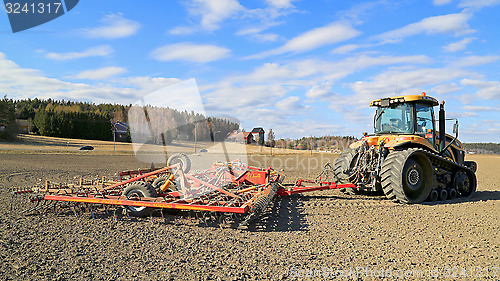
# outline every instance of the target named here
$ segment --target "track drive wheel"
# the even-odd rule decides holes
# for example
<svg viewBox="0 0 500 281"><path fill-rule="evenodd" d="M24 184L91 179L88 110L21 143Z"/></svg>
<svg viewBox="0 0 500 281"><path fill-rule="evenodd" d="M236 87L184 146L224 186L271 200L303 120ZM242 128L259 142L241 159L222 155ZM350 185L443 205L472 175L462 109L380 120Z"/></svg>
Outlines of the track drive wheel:
<svg viewBox="0 0 500 281"><path fill-rule="evenodd" d="M352 183L349 179L350 175L348 171L354 166L357 158L357 152L353 149L349 148L341 153L336 159L333 169L334 169L334 179L336 183L345 184ZM353 195L362 193L358 189L350 188L343 188L339 190L345 194Z"/></svg>
<svg viewBox="0 0 500 281"><path fill-rule="evenodd" d="M184 173L188 173L190 171L191 167L191 162L189 158L186 154L182 153L175 153L168 158L167 162L167 166L170 166L175 164L180 163L182 170Z"/></svg>
<svg viewBox="0 0 500 281"><path fill-rule="evenodd" d="M410 148L405 150L396 150L389 153L382 165L381 170L381 180L383 191L387 198L393 201L410 204L423 202L428 197L431 192L433 175L432 164L428 158L422 150L414 148Z"/></svg>
<svg viewBox="0 0 500 281"><path fill-rule="evenodd" d="M154 187L150 183L139 181L137 181L126 187L122 193L122 195L127 197L127 199L132 200L139 200L143 197L151 197L153 198L158 197L157 193ZM132 216L143 217L148 215L154 209L152 208L136 206L126 206Z"/></svg>

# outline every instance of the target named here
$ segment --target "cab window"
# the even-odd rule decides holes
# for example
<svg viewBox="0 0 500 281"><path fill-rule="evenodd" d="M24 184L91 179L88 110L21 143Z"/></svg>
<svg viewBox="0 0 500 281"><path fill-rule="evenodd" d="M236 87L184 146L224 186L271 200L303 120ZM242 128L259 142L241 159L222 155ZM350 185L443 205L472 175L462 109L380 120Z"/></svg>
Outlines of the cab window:
<svg viewBox="0 0 500 281"><path fill-rule="evenodd" d="M434 129L433 108L431 107L416 103L416 128L415 133L427 139L433 146L435 141L434 138Z"/></svg>
<svg viewBox="0 0 500 281"><path fill-rule="evenodd" d="M397 104L390 107L378 107L375 117L375 133L413 133L413 105L411 104L404 103L402 104Z"/></svg>
<svg viewBox="0 0 500 281"><path fill-rule="evenodd" d="M429 129L432 133L434 129L433 114L432 107L424 106L426 105L417 104L416 107L416 133L425 133L429 132Z"/></svg>

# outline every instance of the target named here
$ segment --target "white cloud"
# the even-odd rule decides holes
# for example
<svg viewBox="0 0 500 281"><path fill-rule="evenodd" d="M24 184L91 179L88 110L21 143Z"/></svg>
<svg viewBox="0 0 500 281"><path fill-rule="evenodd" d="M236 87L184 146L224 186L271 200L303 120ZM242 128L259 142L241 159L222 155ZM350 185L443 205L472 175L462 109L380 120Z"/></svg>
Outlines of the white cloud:
<svg viewBox="0 0 500 281"><path fill-rule="evenodd" d="M476 97L481 99L492 100L500 100L500 81L485 81L470 79L463 79L459 82L465 86L470 86L480 89L475 93L474 97Z"/></svg>
<svg viewBox="0 0 500 281"><path fill-rule="evenodd" d="M208 115L221 115L229 112L243 122L250 119L254 120L263 117L263 113L273 114L274 118L280 118L280 114L275 112L276 110L272 109L275 105L279 98L284 97L287 92L286 88L279 84L265 85L252 85L236 86L230 83L222 82L212 91L206 91L202 97L205 102L204 106ZM261 115L256 113L258 109L263 110Z"/></svg>
<svg viewBox="0 0 500 281"><path fill-rule="evenodd" d="M454 83L442 83L432 88L430 92L439 96L439 95L443 95L446 94L460 91L463 88Z"/></svg>
<svg viewBox="0 0 500 281"><path fill-rule="evenodd" d="M393 9L396 5L393 1L381 0L375 0L366 2L360 1L349 1L349 4L356 2L362 2L358 4L353 4L349 9L345 10L341 10L335 13L335 18L337 18L348 21L355 25L359 25L363 24L367 20L373 18L375 14L384 14L386 9ZM378 13L374 13L375 10Z"/></svg>
<svg viewBox="0 0 500 281"><path fill-rule="evenodd" d="M475 40L477 38L470 37L469 38L465 38L459 41L451 43L450 44L443 47L443 50L447 52L455 52L465 50L468 44Z"/></svg>
<svg viewBox="0 0 500 281"><path fill-rule="evenodd" d="M126 72L126 69L119 67L105 67L101 68L83 71L73 76L70 78L79 79L98 80L102 80L110 78Z"/></svg>
<svg viewBox="0 0 500 281"><path fill-rule="evenodd" d="M499 107L483 106L465 106L464 105L463 110L470 111L476 111L480 112L489 111L500 111L500 109Z"/></svg>
<svg viewBox="0 0 500 281"><path fill-rule="evenodd" d="M291 2L295 1L293 0L266 0L267 3L271 6L276 7L274 8L285 9L292 8L293 6Z"/></svg>
<svg viewBox="0 0 500 281"><path fill-rule="evenodd" d="M479 9L485 7L494 6L500 4L500 0L461 0L458 6L460 7L467 8L474 8Z"/></svg>
<svg viewBox="0 0 500 281"><path fill-rule="evenodd" d="M336 48L331 51L331 53L336 54L345 54L355 50L361 47L361 45L351 44L347 44L349 45L344 45Z"/></svg>
<svg viewBox="0 0 500 281"><path fill-rule="evenodd" d="M308 59L290 62L286 64L274 63L266 63L256 68L250 73L243 75L227 77L218 83L210 85L204 85L200 86L205 104L205 109L213 115L218 115L229 112L241 120L244 128L259 124L265 124L280 133L289 136L302 136L310 133L319 135L351 132L353 128L346 128L342 125L331 126L327 123L338 119L327 120L323 118L322 121L302 127L298 125L311 115L318 115L320 111L327 110L328 102L314 103L315 99L331 102L340 101L339 107L345 105L343 96L332 91L335 82L355 72L376 66L391 65L404 63L423 64L431 62L427 56L407 56L403 57L383 56L373 57L362 55L338 61L321 59ZM341 108L342 115L362 125L372 117L358 113L350 115ZM312 100L310 104L302 105L300 100L307 98ZM358 101L353 101L348 97L352 105L358 105ZM347 110L353 110L349 103ZM338 128L345 128L343 132ZM365 102L362 107L367 107ZM293 123L292 129L288 128Z"/></svg>
<svg viewBox="0 0 500 281"><path fill-rule="evenodd" d="M129 77L117 79L113 80L123 85L129 86L133 86L139 89L143 89L147 92L152 92L157 90L157 89L165 87L182 81L178 80L180 79L175 78L155 77L140 76L136 77Z"/></svg>
<svg viewBox="0 0 500 281"><path fill-rule="evenodd" d="M153 50L151 54L154 59L161 61L181 60L200 63L205 63L218 60L227 57L230 53L229 49L212 45L199 45L188 43L178 43L176 44L166 45Z"/></svg>
<svg viewBox="0 0 500 281"><path fill-rule="evenodd" d="M470 28L467 22L473 15L469 13L463 12L462 13L450 14L425 18L418 22L410 24L398 29L383 33L374 37L376 39L387 40L400 39L419 34L453 34L456 36L466 34L473 32Z"/></svg>
<svg viewBox="0 0 500 281"><path fill-rule="evenodd" d="M292 111L303 110L304 106L301 102L299 97L295 96L291 96L277 102L275 106L279 109L286 111Z"/></svg>
<svg viewBox="0 0 500 281"><path fill-rule="evenodd" d="M451 119L458 118L462 118L477 117L480 115L474 112L460 111L458 112L447 110L446 115L446 117Z"/></svg>
<svg viewBox="0 0 500 281"><path fill-rule="evenodd" d="M9 98L20 99L37 97L43 99L48 99L46 98L94 102L97 103L110 103L128 104L135 101L140 97L150 92L151 88L173 82L166 78L133 77L129 79L125 78L118 79L120 86L116 86L112 84L99 82L97 85L93 85L84 83L73 83L54 78L47 77L40 71L33 69L22 68L11 60L8 60L4 54L0 52L0 93L6 94ZM148 79L152 83L147 83Z"/></svg>
<svg viewBox="0 0 500 281"><path fill-rule="evenodd" d="M256 68L253 72L247 75L231 78L229 79L243 82L246 81L252 83L279 82L279 81L283 83L288 84L286 81L308 77L308 76L322 72L326 72L331 66L326 63L316 60L305 60L293 62L285 65L281 65L277 63L266 63L261 66Z"/></svg>
<svg viewBox="0 0 500 281"><path fill-rule="evenodd" d="M493 63L499 60L500 60L500 56L466 56L468 57L463 57L452 62L451 65L455 67L462 67L460 68L466 67L482 65L484 64Z"/></svg>
<svg viewBox="0 0 500 281"><path fill-rule="evenodd" d="M327 81L320 84L314 86L306 92L306 97L311 98L325 98L334 95L333 91L332 93L331 86L332 86L330 81Z"/></svg>
<svg viewBox="0 0 500 281"><path fill-rule="evenodd" d="M112 14L104 16L101 20L103 25L97 27L84 29L81 30L83 34L87 37L92 38L98 38L113 39L127 37L136 34L140 28L141 24L135 21L124 18L122 14Z"/></svg>
<svg viewBox="0 0 500 281"><path fill-rule="evenodd" d="M500 142L499 136L500 134L500 123L497 118L497 120L493 120L481 119L479 123L474 123L466 127L461 128L460 133L462 136L466 135L468 139L467 138L467 142L493 142L497 143Z"/></svg>
<svg viewBox="0 0 500 281"><path fill-rule="evenodd" d="M256 27L252 28L243 29L237 32L236 35L241 36L249 36L253 39L262 42L274 42L278 40L279 39L279 35L274 33L260 33L265 29L263 28L254 28Z"/></svg>
<svg viewBox="0 0 500 281"><path fill-rule="evenodd" d="M405 56L401 57L387 56L370 57L365 55L352 57L339 61L333 61L313 59L309 59L291 62L287 64L270 63L266 63L254 69L254 71L248 74L239 76L228 77L223 81L226 83L243 85L256 84L275 84L310 88L317 84L321 84L318 87L324 92L323 88L333 84L333 82L346 77L351 74L371 67L378 66L408 63L419 64L426 64L430 62L429 58L421 55L417 56ZM319 89L314 89L309 94L309 98L316 95L319 97L323 95L318 93ZM216 84L213 88L219 87Z"/></svg>
<svg viewBox="0 0 500 281"><path fill-rule="evenodd" d="M57 60L69 60L89 57L98 56L107 56L113 53L114 51L112 47L108 45L103 45L101 46L92 47L79 52L57 53L53 52L47 53L45 56L50 59Z"/></svg>
<svg viewBox="0 0 500 281"><path fill-rule="evenodd" d="M398 70L390 70L382 73L372 78L370 82L364 81L360 81L349 84L355 94L349 97L345 97L339 102L345 104L362 106L374 99L390 95L418 94L424 91L428 92L428 90L449 81L466 76L468 72L464 70L452 68L419 68L421 69Z"/></svg>
<svg viewBox="0 0 500 281"><path fill-rule="evenodd" d="M277 122L281 119L276 119L272 121L272 126L267 126L273 129L273 132L275 132L277 137L283 137L283 136L295 138L300 138L306 136L314 136L337 135L342 135L346 133L344 126L339 124L336 122L319 122L316 120L310 118L306 118L303 120L295 120L292 127L289 122ZM268 122L264 121L266 125Z"/></svg>
<svg viewBox="0 0 500 281"><path fill-rule="evenodd" d="M18 99L31 97L75 100L99 102L108 102L112 100L116 102L123 101L124 103L134 100L135 92L127 88L117 88L109 86L101 86L97 87L81 83L72 83L53 78L46 77L38 70L22 68L13 62L7 59L4 54L0 53L0 92L7 94L9 97Z"/></svg>
<svg viewBox="0 0 500 281"><path fill-rule="evenodd" d="M190 14L196 16L201 17L200 24L203 29L212 31L220 28L220 23L226 19L233 16L239 12L244 10L244 7L240 5L238 1L234 0L191 0L187 3Z"/></svg>
<svg viewBox="0 0 500 281"><path fill-rule="evenodd" d="M194 33L197 30L193 27L185 26L180 26L173 28L168 31L169 34L176 35L186 35Z"/></svg>
<svg viewBox="0 0 500 281"><path fill-rule="evenodd" d="M297 53L308 51L316 48L341 42L357 36L361 33L355 29L350 24L337 22L323 27L312 29L293 38L288 41L282 46L278 48L255 55L248 57L251 58L261 58L273 55L277 55L290 52Z"/></svg>
<svg viewBox="0 0 500 281"><path fill-rule="evenodd" d="M460 0L458 4L458 7L462 8L466 8L481 9L479 8L494 6L500 4L500 0ZM454 1L452 0L433 0L433 4L438 6L448 4Z"/></svg>
<svg viewBox="0 0 500 281"><path fill-rule="evenodd" d="M433 0L433 4L438 6L443 5L445 5L450 3L454 0Z"/></svg>
<svg viewBox="0 0 500 281"><path fill-rule="evenodd" d="M392 44L401 42L401 40L397 39L387 39L376 43L364 44L349 44L338 47L329 52L335 54L345 54L350 52L356 50L363 48L371 48L387 44Z"/></svg>

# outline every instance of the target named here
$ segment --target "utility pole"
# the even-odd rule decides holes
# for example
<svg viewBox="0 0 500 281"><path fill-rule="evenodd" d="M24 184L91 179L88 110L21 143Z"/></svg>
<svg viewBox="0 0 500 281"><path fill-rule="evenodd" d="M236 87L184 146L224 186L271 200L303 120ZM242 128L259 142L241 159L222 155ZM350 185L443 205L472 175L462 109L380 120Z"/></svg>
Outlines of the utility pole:
<svg viewBox="0 0 500 281"><path fill-rule="evenodd" d="M116 135L116 127L114 123L112 121L113 135L113 151L115 152Z"/></svg>
<svg viewBox="0 0 500 281"><path fill-rule="evenodd" d="M310 155L312 156L313 155L312 152L312 135L310 138L310 143L309 141L310 147Z"/></svg>

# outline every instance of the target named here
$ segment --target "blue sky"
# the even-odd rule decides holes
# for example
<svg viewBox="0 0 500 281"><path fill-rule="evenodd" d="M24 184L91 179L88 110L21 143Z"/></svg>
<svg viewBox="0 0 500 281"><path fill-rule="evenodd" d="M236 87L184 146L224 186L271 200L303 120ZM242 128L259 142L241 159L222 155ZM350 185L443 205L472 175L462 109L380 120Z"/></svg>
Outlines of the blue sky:
<svg viewBox="0 0 500 281"><path fill-rule="evenodd" d="M460 140L468 142L500 142L500 39L499 28L500 0L356 1L323 0L311 1L271 0L249 1L223 0L145 1L117 1L82 1L67 14L43 25L22 32L12 33L5 9L0 9L0 93L16 99L33 97L128 104L158 89L179 81L195 78L201 94L206 113L210 115L229 115L238 118L245 129L260 126L275 131L277 137L293 137L331 135L360 135L365 131L372 132L373 108L367 107L372 99L403 94L419 94L423 91L439 100L445 100L448 117L460 118Z"/></svg>

